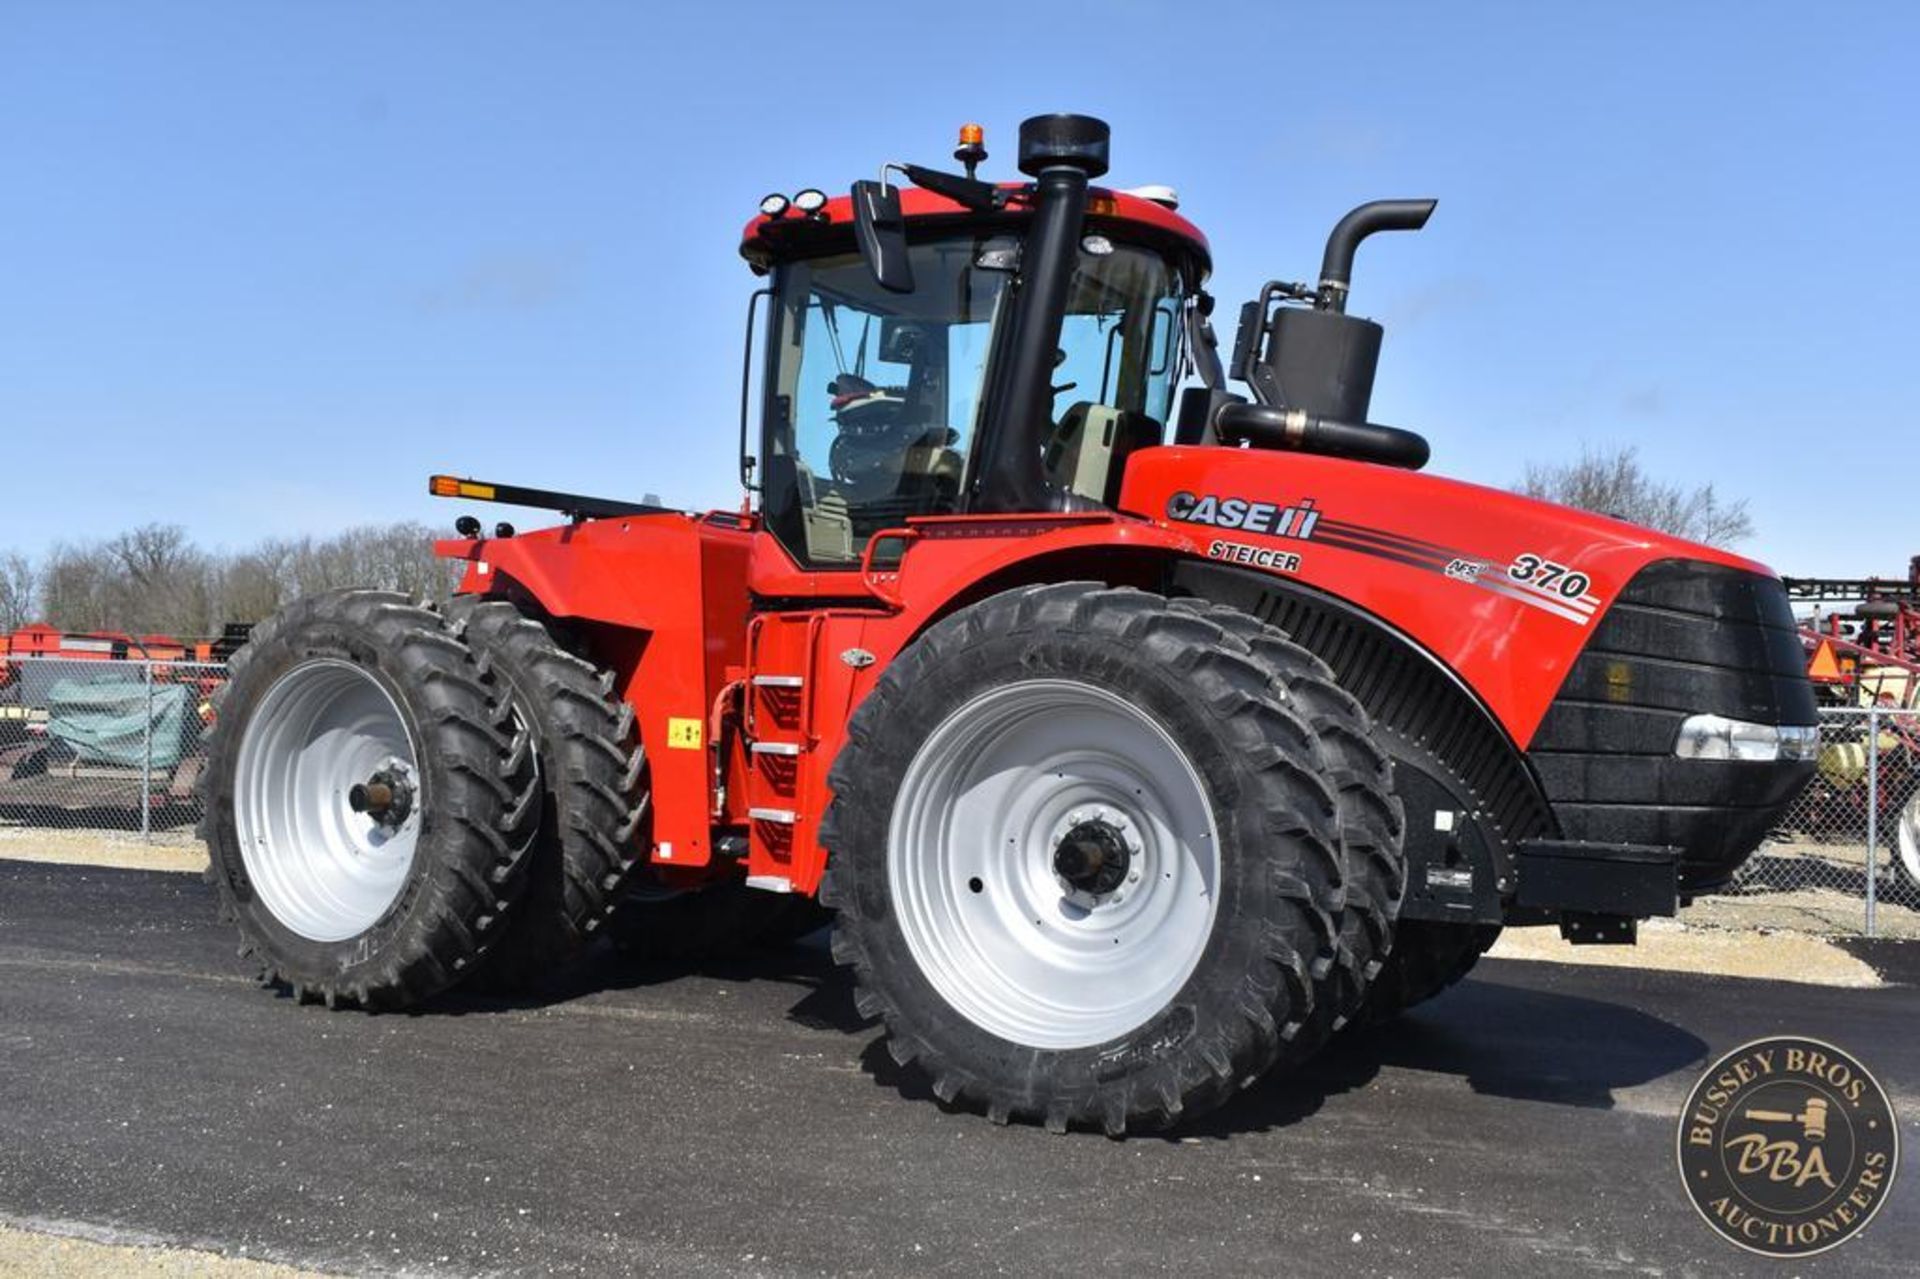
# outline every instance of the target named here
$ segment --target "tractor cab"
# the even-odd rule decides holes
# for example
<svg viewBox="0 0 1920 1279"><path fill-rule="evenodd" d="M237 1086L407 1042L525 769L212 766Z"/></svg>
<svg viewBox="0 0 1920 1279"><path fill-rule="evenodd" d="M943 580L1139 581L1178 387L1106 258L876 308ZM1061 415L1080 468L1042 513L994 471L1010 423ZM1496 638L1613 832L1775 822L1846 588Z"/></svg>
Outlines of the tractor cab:
<svg viewBox="0 0 1920 1279"><path fill-rule="evenodd" d="M1054 114L1022 123L1017 165L1033 182L995 185L973 176L986 152L977 126L965 126L955 157L966 163L966 176L900 163L835 200L816 190L767 197L745 230L741 253L769 282L761 382L759 454L746 457L748 396L743 394L742 471L767 527L796 561L810 568L855 567L875 534L921 517L990 514L1040 515L1116 508L1129 457L1174 433L1177 442L1287 449L1419 469L1429 450L1419 435L1365 421L1382 330L1345 312L1355 249L1371 233L1423 226L1433 201L1378 201L1353 210L1330 236L1318 286L1272 283L1242 310L1231 370L1221 364L1208 317L1208 245L1165 187L1122 193L1089 185L1108 170L1108 126L1089 117ZM1246 383L1251 399L1225 390L1228 374ZM1176 415L1174 390L1192 374Z"/></svg>
<svg viewBox="0 0 1920 1279"><path fill-rule="evenodd" d="M761 427L754 482L764 523L795 560L815 569L857 565L871 536L916 518L994 511L1058 512L1112 507L1129 453L1164 441L1187 356L1187 316L1208 270L1207 245L1200 233L1172 210L1172 199L1089 189L1085 169L1070 169L1083 211L1066 228L1044 224L1035 187L992 185L904 166L928 185L884 188L888 228L876 233L862 217L860 187L848 198L770 196L746 233L741 252L769 278L760 397ZM878 269L868 243L875 234L892 238Z"/></svg>

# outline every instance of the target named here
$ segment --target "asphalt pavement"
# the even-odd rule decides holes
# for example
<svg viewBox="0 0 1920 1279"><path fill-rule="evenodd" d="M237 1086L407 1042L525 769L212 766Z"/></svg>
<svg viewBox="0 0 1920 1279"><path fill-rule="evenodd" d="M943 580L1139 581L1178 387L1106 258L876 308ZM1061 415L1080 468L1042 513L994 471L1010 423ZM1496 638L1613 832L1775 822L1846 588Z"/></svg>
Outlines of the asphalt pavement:
<svg viewBox="0 0 1920 1279"><path fill-rule="evenodd" d="M1709 1060L1749 1039L1786 1031L1831 1040L1860 1054L1889 1090L1904 1121L1903 1171L1889 1202L1865 1234L1794 1273L1909 1274L1920 1218L1920 988L1867 989L1489 960L1468 983L1388 1028L1348 1037L1303 1074L1263 1081L1226 1109L1165 1137L1058 1136L943 1109L916 1077L897 1072L819 947L690 969L632 966L609 956L560 997L524 1003L454 996L419 1014L378 1016L297 1006L248 980L196 876L0 862L0 1224L150 1239L332 1271L674 1273L1198 1273L1537 1274L1551 1272L1751 1273L1768 1265L1713 1236L1681 1194L1673 1157L1676 1114Z"/></svg>

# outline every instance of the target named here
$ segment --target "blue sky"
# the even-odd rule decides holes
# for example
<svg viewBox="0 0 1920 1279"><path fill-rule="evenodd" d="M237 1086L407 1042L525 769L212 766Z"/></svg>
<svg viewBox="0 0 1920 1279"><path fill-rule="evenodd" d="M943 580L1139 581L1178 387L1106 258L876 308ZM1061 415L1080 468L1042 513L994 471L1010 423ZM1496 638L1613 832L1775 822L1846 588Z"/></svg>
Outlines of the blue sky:
<svg viewBox="0 0 1920 1279"><path fill-rule="evenodd" d="M1009 173L1016 122L1040 110L1088 111L1113 123L1114 184L1171 183L1214 242L1223 319L1266 278L1309 275L1330 222L1363 198L1432 194L1441 206L1425 232L1370 243L1361 253L1353 308L1389 324L1373 416L1429 435L1438 472L1496 484L1590 444L1636 443L1653 471L1750 499L1759 532L1745 548L1786 572L1897 573L1919 548L1915 406L1920 6L1794 4L1013 4L135 4L0 0L0 437L9 460L0 545L30 550L148 520L176 521L213 546L394 518L452 519L423 489L431 470L689 504L732 505L740 339L751 279L737 255L737 233L765 191L844 187L888 158L944 164L960 121L985 123L994 173Z"/></svg>

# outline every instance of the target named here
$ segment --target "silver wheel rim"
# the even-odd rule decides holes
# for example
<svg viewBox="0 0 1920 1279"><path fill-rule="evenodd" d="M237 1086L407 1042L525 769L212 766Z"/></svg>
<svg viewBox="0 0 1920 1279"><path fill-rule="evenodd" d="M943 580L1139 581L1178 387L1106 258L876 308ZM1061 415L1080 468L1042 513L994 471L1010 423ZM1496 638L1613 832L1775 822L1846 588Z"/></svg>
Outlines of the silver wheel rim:
<svg viewBox="0 0 1920 1279"><path fill-rule="evenodd" d="M1920 887L1920 792L1916 792L1901 812L1897 826L1897 846L1902 865L1909 882Z"/></svg>
<svg viewBox="0 0 1920 1279"><path fill-rule="evenodd" d="M234 793L234 819L243 862L254 891L276 920L299 936L318 942L340 941L365 932L389 910L402 891L412 867L421 821L418 757L413 738L392 695L368 670L341 659L314 659L295 666L269 687L248 721L239 746ZM413 788L410 809L396 826L353 808L349 796L354 785L382 773L402 779Z"/></svg>
<svg viewBox="0 0 1920 1279"><path fill-rule="evenodd" d="M1212 933L1220 880L1219 839L1207 790L1186 754L1154 719L1113 693L1078 681L1042 678L996 688L973 698L940 722L909 763L894 804L888 833L888 874L896 917L919 969L948 1003L977 1027L1015 1043L1053 1051L1096 1045L1133 1031L1164 1009L1194 971ZM1105 865L1125 868L1110 889L1069 879L1060 869L1062 847L1089 830L1117 852Z"/></svg>

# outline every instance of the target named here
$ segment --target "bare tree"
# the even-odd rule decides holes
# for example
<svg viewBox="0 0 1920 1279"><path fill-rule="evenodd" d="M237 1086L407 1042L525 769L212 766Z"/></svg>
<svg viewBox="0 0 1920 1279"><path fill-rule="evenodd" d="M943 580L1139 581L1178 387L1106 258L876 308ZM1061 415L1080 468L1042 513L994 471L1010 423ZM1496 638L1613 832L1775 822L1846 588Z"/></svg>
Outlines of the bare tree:
<svg viewBox="0 0 1920 1279"><path fill-rule="evenodd" d="M413 597L444 601L457 581L449 564L432 553L433 531L418 523L404 522L391 525L357 527L323 540L303 539L289 547L288 583L292 597L348 587L392 590Z"/></svg>
<svg viewBox="0 0 1920 1279"><path fill-rule="evenodd" d="M252 549L225 558L214 565L212 613L216 626L231 622L257 622L271 615L291 596L290 571L293 555L293 545L280 541L267 541Z"/></svg>
<svg viewBox="0 0 1920 1279"><path fill-rule="evenodd" d="M154 633L186 638L212 635L228 622L257 622L298 596L336 589L380 589L443 602L458 583L458 567L433 555L433 530L411 522L351 528L330 537L264 541L240 552L210 553L195 546L177 525L146 525L97 543L56 545L38 568L19 552L0 553L0 631L11 630L41 616L62 630Z"/></svg>
<svg viewBox="0 0 1920 1279"><path fill-rule="evenodd" d="M1708 545L1730 546L1752 535L1754 528L1746 500L1722 500L1710 483L1691 489L1657 480L1644 470L1633 447L1625 446L1606 451L1584 448L1578 461L1561 464L1528 463L1516 489L1525 495L1613 516Z"/></svg>
<svg viewBox="0 0 1920 1279"><path fill-rule="evenodd" d="M0 632L11 632L38 619L38 574L33 564L20 552L0 553Z"/></svg>
<svg viewBox="0 0 1920 1279"><path fill-rule="evenodd" d="M114 630L116 603L112 598L113 567L103 547L61 544L54 547L41 571L41 588L44 619L53 626L66 631Z"/></svg>
<svg viewBox="0 0 1920 1279"><path fill-rule="evenodd" d="M204 635L213 625L210 615L209 564L207 557L189 542L183 528L176 525L149 524L120 534L107 542L105 550L118 571L111 588L117 598L115 611L124 624L118 629L176 635Z"/></svg>

